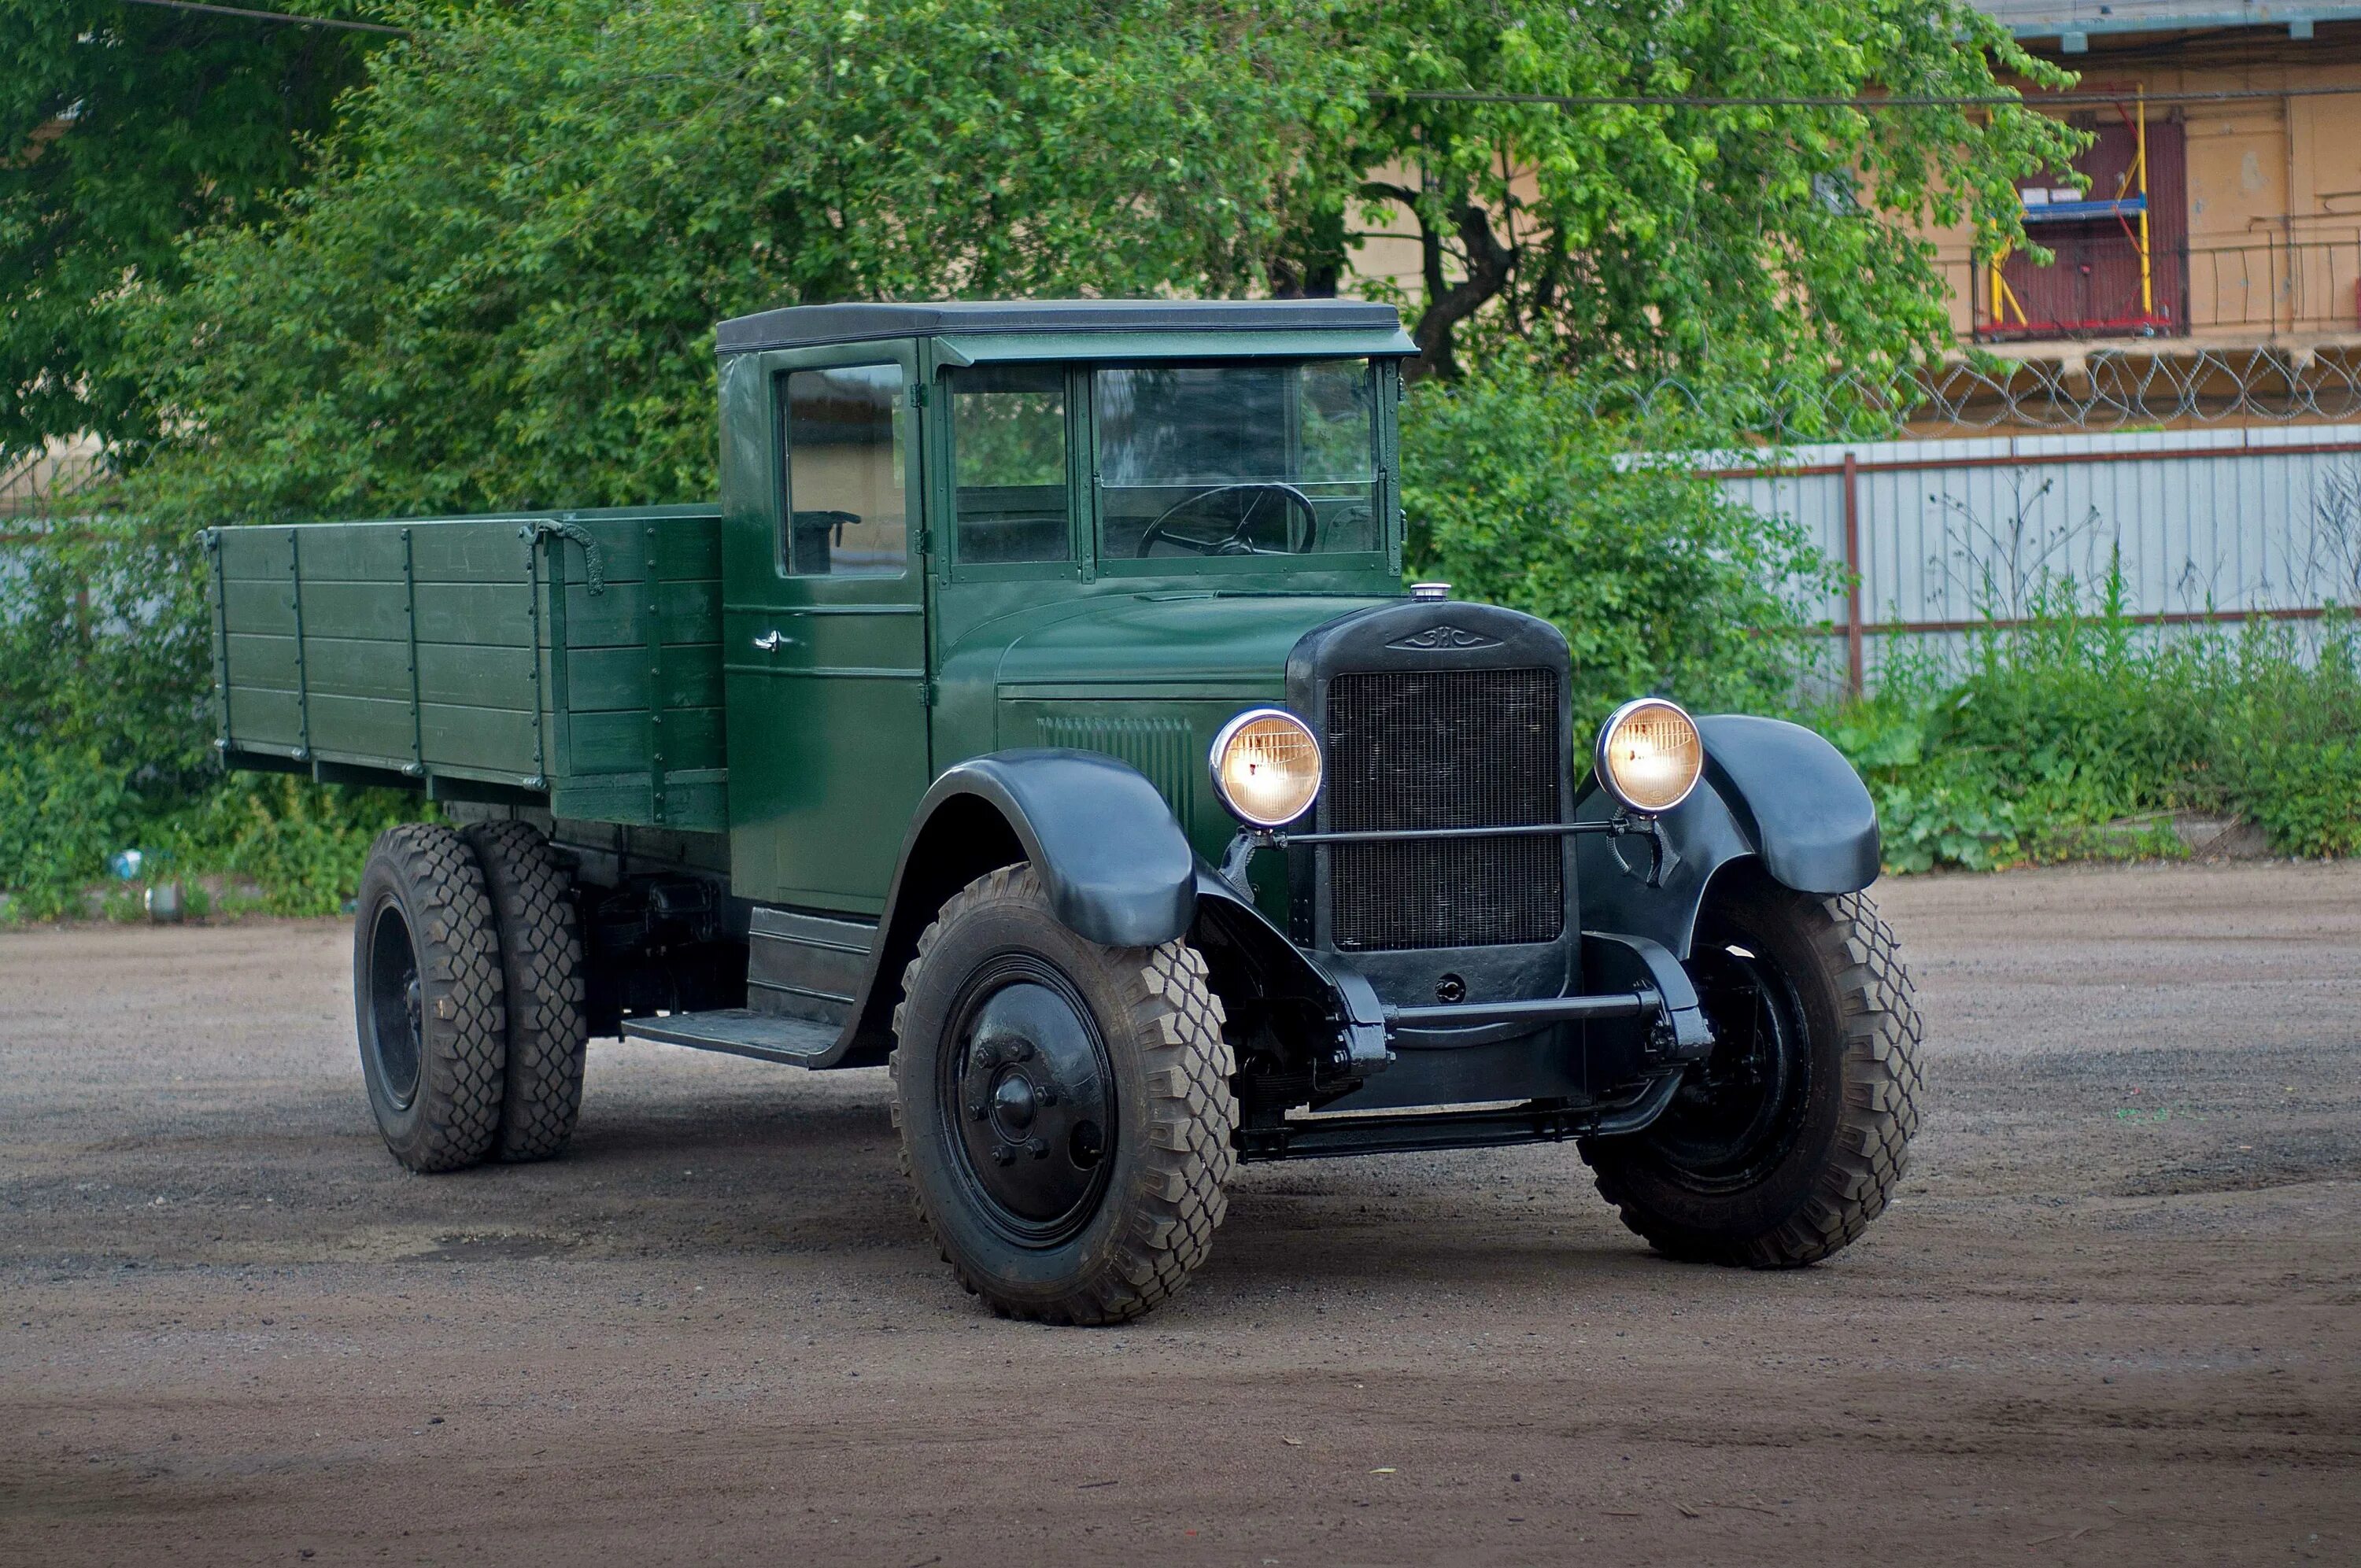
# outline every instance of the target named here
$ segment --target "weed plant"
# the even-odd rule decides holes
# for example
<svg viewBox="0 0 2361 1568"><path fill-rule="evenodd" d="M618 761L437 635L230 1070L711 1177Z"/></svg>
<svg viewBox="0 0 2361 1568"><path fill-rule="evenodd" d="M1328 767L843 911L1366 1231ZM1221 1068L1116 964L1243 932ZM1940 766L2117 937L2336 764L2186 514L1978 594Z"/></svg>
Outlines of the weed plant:
<svg viewBox="0 0 2361 1568"><path fill-rule="evenodd" d="M1889 661L1872 697L1806 713L1869 779L1884 831L1887 864L1898 870L1997 865L2088 857L2186 853L2161 814L2185 811L2245 819L2261 828L2277 853L2310 857L2361 853L2361 638L2351 612L2333 609L2311 625L2279 621L2213 622L2167 630L2136 624L2126 612L2122 574L2114 569L2089 594L2063 576L2040 587L2020 624L1994 620L1969 636L1963 663L1948 666L1925 654ZM2152 817L2148 828L2108 827Z"/></svg>

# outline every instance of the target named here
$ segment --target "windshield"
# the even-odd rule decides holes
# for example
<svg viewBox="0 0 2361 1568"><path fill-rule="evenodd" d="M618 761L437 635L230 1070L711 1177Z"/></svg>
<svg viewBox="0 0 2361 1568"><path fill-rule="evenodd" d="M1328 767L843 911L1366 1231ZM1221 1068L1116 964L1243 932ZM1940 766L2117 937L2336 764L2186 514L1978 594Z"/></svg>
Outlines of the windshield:
<svg viewBox="0 0 2361 1568"><path fill-rule="evenodd" d="M1375 552L1383 546L1378 518L1375 374L1367 359L1101 369L1095 377L1095 409L1103 524L1102 561L1255 555L1302 555Z"/></svg>

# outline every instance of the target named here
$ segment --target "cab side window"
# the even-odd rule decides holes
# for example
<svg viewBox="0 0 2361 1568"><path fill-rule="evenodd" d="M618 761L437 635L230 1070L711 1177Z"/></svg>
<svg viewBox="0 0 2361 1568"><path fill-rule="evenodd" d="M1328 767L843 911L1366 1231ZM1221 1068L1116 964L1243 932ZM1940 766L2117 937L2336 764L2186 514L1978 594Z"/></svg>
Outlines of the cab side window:
<svg viewBox="0 0 2361 1568"><path fill-rule="evenodd" d="M904 379L900 365L847 366L790 372L785 377L780 401L785 500L782 565L795 576L895 576L906 571L908 536Z"/></svg>
<svg viewBox="0 0 2361 1568"><path fill-rule="evenodd" d="M958 560L963 566L1067 561L1071 553L1069 525L1065 370L1059 366L983 365L955 371L950 381Z"/></svg>

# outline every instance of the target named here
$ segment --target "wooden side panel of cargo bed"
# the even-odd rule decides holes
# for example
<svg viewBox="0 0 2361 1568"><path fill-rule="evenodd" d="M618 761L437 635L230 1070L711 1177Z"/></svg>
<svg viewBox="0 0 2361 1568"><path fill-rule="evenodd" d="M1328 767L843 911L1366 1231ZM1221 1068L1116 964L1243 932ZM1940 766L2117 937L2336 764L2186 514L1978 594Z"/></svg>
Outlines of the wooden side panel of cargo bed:
<svg viewBox="0 0 2361 1568"><path fill-rule="evenodd" d="M654 510L224 529L211 534L216 696L224 750L346 777L351 770L423 781L466 781L546 795L561 816L717 832L727 825L721 732L717 518L704 508Z"/></svg>

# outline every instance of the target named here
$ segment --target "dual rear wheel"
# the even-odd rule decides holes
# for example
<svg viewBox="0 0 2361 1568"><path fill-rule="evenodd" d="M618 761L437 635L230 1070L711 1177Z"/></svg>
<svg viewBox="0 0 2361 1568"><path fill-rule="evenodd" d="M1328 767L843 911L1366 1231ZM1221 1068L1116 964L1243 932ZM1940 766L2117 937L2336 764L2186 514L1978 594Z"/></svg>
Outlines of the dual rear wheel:
<svg viewBox="0 0 2361 1568"><path fill-rule="evenodd" d="M443 825L410 824L388 830L374 845L358 890L355 932L355 992L360 1051L371 1109L391 1153L412 1171L446 1172L492 1158L513 1161L547 1158L566 1146L578 1113L587 1046L581 938L567 882L540 834L524 823L478 824L463 834Z"/></svg>

